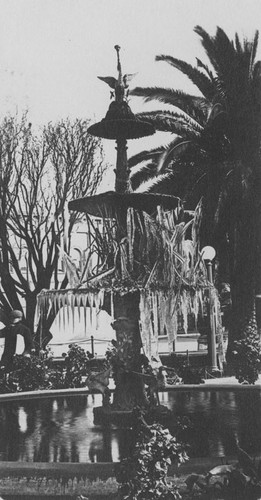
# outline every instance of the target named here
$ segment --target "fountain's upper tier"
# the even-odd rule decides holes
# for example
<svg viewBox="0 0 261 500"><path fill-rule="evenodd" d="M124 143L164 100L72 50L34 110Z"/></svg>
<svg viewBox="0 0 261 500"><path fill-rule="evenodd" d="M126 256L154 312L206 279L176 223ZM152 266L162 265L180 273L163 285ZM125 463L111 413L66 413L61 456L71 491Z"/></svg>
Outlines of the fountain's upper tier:
<svg viewBox="0 0 261 500"><path fill-rule="evenodd" d="M119 193L112 191L107 192L92 196L76 199L69 202L68 206L70 210L81 212L85 212L93 216L99 217L104 216L114 218L116 213L130 207L152 214L156 211L159 205L163 208L169 210L177 208L180 204L181 200L177 197L169 195L156 194L152 193Z"/></svg>

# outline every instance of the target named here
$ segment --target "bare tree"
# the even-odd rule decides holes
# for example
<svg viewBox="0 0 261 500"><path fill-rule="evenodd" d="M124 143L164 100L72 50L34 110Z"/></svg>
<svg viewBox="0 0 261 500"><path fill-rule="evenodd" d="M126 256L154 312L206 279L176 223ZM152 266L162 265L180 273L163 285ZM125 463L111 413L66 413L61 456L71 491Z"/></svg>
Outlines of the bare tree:
<svg viewBox="0 0 261 500"><path fill-rule="evenodd" d="M89 121L77 120L71 123L68 119L55 125L49 123L38 136L33 134L32 127L25 115L20 121L13 117L6 117L0 126L0 274L1 281L0 304L5 314L12 308L21 308L25 303L25 318L29 327L33 330L37 295L43 289L66 287L68 278L58 279L59 245L69 252L72 228L80 214L67 212L67 204L71 199L94 194L100 184L105 166L103 162L103 153L100 140L87 133ZM50 327L54 318L52 310L45 319L46 332ZM21 257L27 265L21 269Z"/></svg>

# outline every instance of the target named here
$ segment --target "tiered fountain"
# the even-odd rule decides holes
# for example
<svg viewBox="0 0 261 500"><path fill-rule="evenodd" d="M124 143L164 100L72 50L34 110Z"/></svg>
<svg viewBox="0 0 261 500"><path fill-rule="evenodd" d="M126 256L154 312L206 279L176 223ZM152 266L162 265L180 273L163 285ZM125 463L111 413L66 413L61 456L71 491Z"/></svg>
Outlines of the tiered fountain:
<svg viewBox="0 0 261 500"><path fill-rule="evenodd" d="M115 191L83 199L76 200L69 203L69 209L86 212L90 216L100 217L102 213L107 218L115 221L116 226L115 240L117 248L115 254L115 263L113 275L110 280L110 287L113 293L113 303L110 312L115 318L113 325L116 332L117 344L117 350L116 387L112 405L95 410L96 421L103 420L102 415L108 420L108 416L122 420L123 416L130 413L135 406L146 407L148 403L144 389L144 383L141 373L141 362L140 351L141 347L140 326L141 314L140 310L141 296L139 286L143 272L141 258L139 263L135 262L134 255L141 243L134 233L136 224L134 212L139 212L141 219L144 212L150 214L157 213L157 207L162 205L166 208L173 209L178 206L179 201L176 197L147 194L136 194L131 192L127 156L127 140L139 138L154 134L155 130L152 125L135 117L130 108L127 101L129 75L123 75L119 55L120 47L116 45L118 78L108 77L99 77L113 89L113 100L104 119L90 127L88 132L96 136L116 141L117 157L115 176ZM155 351L157 361L160 359ZM142 227L136 228L139 233ZM99 285L104 286L101 279ZM143 329L148 327L143 325Z"/></svg>
<svg viewBox="0 0 261 500"><path fill-rule="evenodd" d="M116 335L117 343L112 353L111 359L114 373L115 389L112 403L105 397L103 406L94 410L95 423L110 422L128 424L132 411L136 406L146 408L150 405L144 383L146 379L148 386L155 384L161 364L158 352L158 334L166 335L171 353L178 329L178 314L183 316L185 330L187 326L187 314L192 311L197 316L207 282L205 268L200 259L200 251L197 239L198 231L198 212L190 226L193 241L188 242L185 237L187 227L180 217L183 212L181 200L174 196L146 193L135 193L131 191L127 158L127 140L139 138L153 134L155 130L151 124L140 120L133 114L127 102L128 86L128 75L122 75L121 63L119 55L120 47L116 45L118 77L99 77L113 89L113 100L104 119L88 128L89 133L97 136L116 141L117 157L115 176L115 190L69 202L69 209L86 214L95 248L96 260L95 269L90 270L76 289L57 291L46 291L39 295L39 305L43 309L52 305L58 311L62 307L72 311L75 307L91 307L97 315L102 308L111 315ZM92 219L101 219L100 230L93 228ZM152 371L151 380L143 373ZM157 411L165 410L157 404Z"/></svg>

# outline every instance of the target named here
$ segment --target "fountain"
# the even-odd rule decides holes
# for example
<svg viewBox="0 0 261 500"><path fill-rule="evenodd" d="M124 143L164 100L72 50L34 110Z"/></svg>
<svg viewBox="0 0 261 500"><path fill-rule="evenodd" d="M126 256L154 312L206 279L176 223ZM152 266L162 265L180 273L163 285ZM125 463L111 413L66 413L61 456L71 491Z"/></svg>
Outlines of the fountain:
<svg viewBox="0 0 261 500"><path fill-rule="evenodd" d="M123 426L131 426L133 408L138 407L161 415L167 412L166 406L159 404L157 393L163 381L162 366L158 351L158 335L165 335L168 340L169 350L171 354L177 336L179 316L183 317L183 330L188 333L188 314L193 314L196 324L198 315L203 314L203 305L207 300L207 294L210 284L207 278L206 267L201 255L198 237L201 209L199 204L193 216L187 213L185 223L183 201L174 196L150 193L136 193L131 191L127 158L127 140L152 135L155 131L152 125L135 117L128 103L128 82L131 75L123 75L120 60L120 47L116 44L118 77L98 77L113 89L113 100L104 119L88 128L88 132L97 136L116 141L117 157L115 175L115 190L84 198L70 201L68 205L70 210L86 213L90 236L89 255L96 254L95 265L86 267L86 271L78 285L72 289L43 291L38 297L38 304L42 317L51 305L57 312L63 307L65 320L67 306L68 316L76 309L89 307L93 312L90 316L98 316L100 310L104 310L111 316L117 342L110 355L115 385L112 402L106 393L102 406L94 409L94 422L99 425L111 423ZM218 297L214 293L214 307L218 315ZM98 229L92 221L98 218L101 222ZM187 240L187 230L191 236Z"/></svg>
<svg viewBox="0 0 261 500"><path fill-rule="evenodd" d="M148 123L138 120L132 112L127 101L128 93L128 75L122 75L118 46L116 45L118 78L99 77L112 87L114 98L104 119L89 128L89 133L116 141L117 153L115 190L82 199L73 200L69 204L70 210L86 213L93 240L88 254L92 255L94 246L96 253L95 266L88 269L76 287L64 290L44 290L38 296L40 318L44 318L46 310L51 307L57 312L63 309L60 320L66 323L66 318L81 308L90 308L92 317L96 317L102 309L110 314L116 334L117 342L112 354L115 380L115 389L112 402L105 398L102 406L94 407L94 423L103 425L102 431L106 432L110 423L130 427L132 410L138 405L145 410L151 407L145 387L150 385L144 371L144 355L153 373L150 380L154 381L160 371L161 363L158 352L158 336L164 332L168 340L169 349L172 353L178 329L178 316L182 316L184 332L188 331L187 316L192 312L196 321L206 303L210 284L200 250L198 238L198 226L200 218L200 205L195 212L195 216L185 222L183 218L184 211L181 199L172 196L147 193L131 193L127 160L127 140L141 137L155 133L153 127ZM94 489L95 494L100 480L115 477L113 464L99 464L73 463L71 458L69 463L44 463L36 466L26 463L22 467L19 461L12 468L9 461L3 468L2 477L13 475L17 477L31 477L36 469L39 477L46 479L45 488L49 477L62 478L61 489L68 478L87 482L83 486L79 484L79 492ZM182 400L179 406L189 405L193 408L193 401L187 397L186 391L191 390L196 399L196 406L205 401L204 387L178 386L176 391L161 394L160 405L155 402L154 411L163 414L167 404L170 408L175 397ZM70 394L86 394L86 389L63 389L53 393L27 395L27 399L57 397L57 401ZM3 395L9 399L25 398L25 394ZM101 220L100 229L94 228L93 217ZM218 298L214 293L214 308L218 314ZM52 437L53 428L46 427L45 432ZM68 449L75 451L68 436ZM190 232L190 239L186 239L187 228ZM34 415L31 408L27 417ZM53 423L54 414L52 405L51 414ZM196 396L201 389L204 395ZM22 408L22 414L26 414L26 408ZM82 419L85 426L86 413ZM68 434L65 424L64 436ZM72 482L72 491L77 489ZM127 437L124 430L124 444ZM208 389L211 397L213 390ZM87 314L84 318L86 327ZM78 429L73 438L79 434Z"/></svg>
<svg viewBox="0 0 261 500"><path fill-rule="evenodd" d="M147 378L150 389L157 380L161 363L158 353L158 334L163 331L167 332L170 351L177 332L177 309L187 310L189 303L192 308L197 309L207 282L203 261L199 263L198 271L194 273L189 262L191 258L195 259L193 266L200 260L198 242L194 241L193 251L191 245L185 256L185 224L182 220L183 207L180 199L172 196L148 193L131 193L127 156L127 140L140 138L155 133L152 125L135 117L127 103L129 75L123 75L120 60L120 47L116 44L118 78L110 77L98 77L112 88L114 98L104 119L88 128L88 132L96 136L116 141L117 157L115 175L115 190L105 193L69 202L69 209L86 213L88 217L101 217L103 221L103 232L100 236L106 243L108 254L103 256L102 272L94 278L87 280L89 292L95 286L98 293L104 292L102 306L114 317L113 327L116 331L117 347L113 361L114 365L115 391L112 402L94 410L95 423L109 422L128 425L132 410L136 406L146 409L150 405L145 391L141 350L141 346L152 370ZM195 240L197 219L188 223L193 226ZM164 411L164 407L159 405L157 410ZM193 274L188 278L188 268Z"/></svg>

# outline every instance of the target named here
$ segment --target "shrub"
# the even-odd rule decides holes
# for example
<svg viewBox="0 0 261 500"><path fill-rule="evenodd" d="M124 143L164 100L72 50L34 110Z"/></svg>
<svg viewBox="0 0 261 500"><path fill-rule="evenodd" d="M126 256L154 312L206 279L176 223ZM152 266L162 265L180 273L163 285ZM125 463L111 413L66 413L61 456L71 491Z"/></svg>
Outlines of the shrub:
<svg viewBox="0 0 261 500"><path fill-rule="evenodd" d="M183 384L199 384L204 383L203 372L203 370L199 368L193 368L187 361L180 361L178 364L177 371L178 375L181 379Z"/></svg>
<svg viewBox="0 0 261 500"><path fill-rule="evenodd" d="M184 493L183 500L210 500L214 499L225 500L259 500L261 496L261 461L257 462L250 457L245 451L238 447L238 462L230 465L221 465L214 468L204 475L192 474L186 479L187 489Z"/></svg>
<svg viewBox="0 0 261 500"><path fill-rule="evenodd" d="M61 364L53 364L52 355L50 348L40 351L39 356L34 353L29 357L18 355L14 356L13 362L11 370L7 373L4 368L0 369L0 393L3 393L49 389L73 388L86 386L86 379L92 370L99 368L99 364L96 363L96 360L90 359L85 351L80 347L72 343L69 347L68 353L63 355L65 359L65 367ZM101 369L105 368L102 365Z"/></svg>
<svg viewBox="0 0 261 500"><path fill-rule="evenodd" d="M30 391L44 389L48 387L48 381L46 375L47 368L45 361L41 359L32 353L31 357L28 357L16 355L13 361L12 370L9 375L7 384L10 392Z"/></svg>
<svg viewBox="0 0 261 500"><path fill-rule="evenodd" d="M117 481L120 483L119 490L120 497L124 500L143 500L155 498L162 500L177 500L181 498L177 488L167 481L167 475L170 464L174 463L178 465L186 460L187 456L184 445L178 442L176 438L171 435L169 431L158 424L148 426L141 416L137 421L142 423L136 428L137 436L137 441L133 451L130 457L123 459L116 474Z"/></svg>
<svg viewBox="0 0 261 500"><path fill-rule="evenodd" d="M68 353L64 356L66 369L65 368L64 387L68 388L85 387L85 382L84 378L88 377L89 371L89 359L86 352L82 348L75 344L71 344L69 347Z"/></svg>
<svg viewBox="0 0 261 500"><path fill-rule="evenodd" d="M235 375L240 383L247 382L250 384L255 384L256 380L257 381L261 365L261 346L259 338L253 334L241 340L234 342L234 349L233 353L235 362Z"/></svg>

